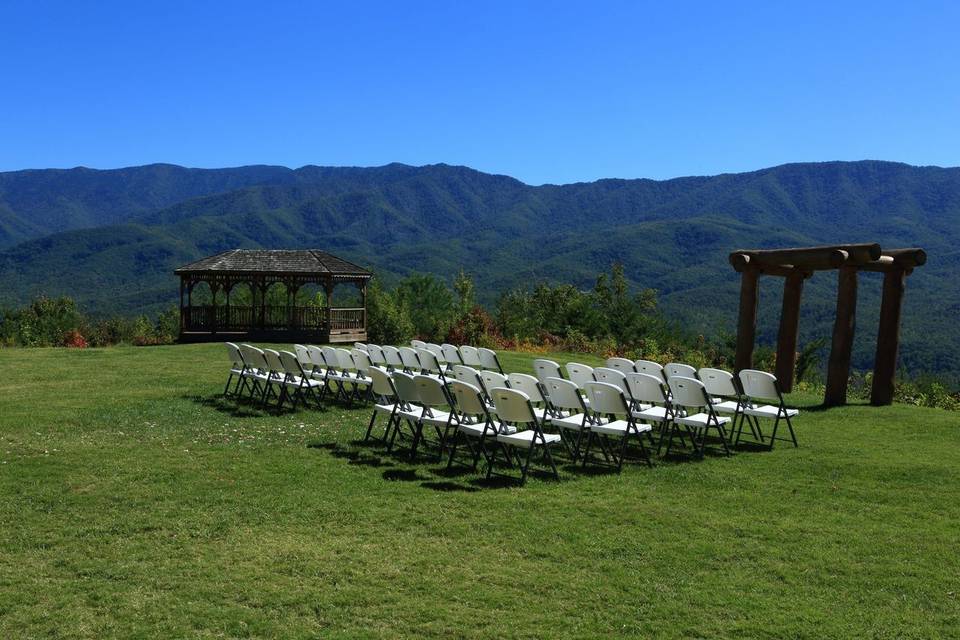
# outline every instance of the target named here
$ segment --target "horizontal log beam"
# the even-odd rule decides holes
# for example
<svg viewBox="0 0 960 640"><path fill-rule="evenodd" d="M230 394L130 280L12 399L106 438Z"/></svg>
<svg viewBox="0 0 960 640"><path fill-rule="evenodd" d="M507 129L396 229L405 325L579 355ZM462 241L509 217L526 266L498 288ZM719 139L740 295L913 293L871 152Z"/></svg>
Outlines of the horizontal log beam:
<svg viewBox="0 0 960 640"><path fill-rule="evenodd" d="M731 254L730 261L736 271L741 273L748 269L756 269L760 274L765 275L788 277L801 277L805 279L812 276L812 270L795 268L791 265L758 265L754 263L749 255L743 254Z"/></svg>
<svg viewBox="0 0 960 640"><path fill-rule="evenodd" d="M881 246L876 243L863 244L835 245L827 246L768 250L739 250L732 252L730 256L731 264L734 264L735 256L740 255L749 256L751 265L758 266L782 266L789 265L796 268L821 270L838 268L842 266L858 266L878 259L881 254Z"/></svg>
<svg viewBox="0 0 960 640"><path fill-rule="evenodd" d="M920 248L907 248L903 249L884 250L881 257L891 257L900 266L906 268L911 268L924 265L927 259L926 252Z"/></svg>

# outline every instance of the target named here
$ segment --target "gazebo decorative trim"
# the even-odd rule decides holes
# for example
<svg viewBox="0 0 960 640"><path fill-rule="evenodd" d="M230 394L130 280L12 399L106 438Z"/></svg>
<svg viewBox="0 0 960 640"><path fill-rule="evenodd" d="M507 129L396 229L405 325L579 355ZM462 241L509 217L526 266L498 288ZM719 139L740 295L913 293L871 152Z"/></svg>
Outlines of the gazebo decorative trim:
<svg viewBox="0 0 960 640"><path fill-rule="evenodd" d="M174 273L180 278L180 341L220 340L229 337L257 340L339 342L366 341L366 287L372 273L335 255L320 250L255 250L233 249L179 267ZM334 288L341 283L353 284L360 290L361 306L348 308L331 306ZM296 292L306 284L319 284L325 292L326 307L296 306ZM194 287L201 282L207 283L215 299L218 292L224 291L225 305L194 305L192 295ZM250 306L230 306L230 291L241 282L247 284L253 297ZM270 286L278 282L286 286L287 304L280 307L266 305L266 293Z"/></svg>
<svg viewBox="0 0 960 640"><path fill-rule="evenodd" d="M736 250L730 254L730 263L741 276L741 285L735 367L737 371L752 367L756 330L759 276L764 274L786 278L783 297L777 347L776 376L784 391L791 391L794 381L800 305L803 284L816 270L839 270L836 310L824 402L828 406L845 404L854 334L859 270L884 273L884 280L871 395L871 404L884 405L892 403L906 275L926 262L926 253L920 248L882 250L879 244L871 243L770 250Z"/></svg>

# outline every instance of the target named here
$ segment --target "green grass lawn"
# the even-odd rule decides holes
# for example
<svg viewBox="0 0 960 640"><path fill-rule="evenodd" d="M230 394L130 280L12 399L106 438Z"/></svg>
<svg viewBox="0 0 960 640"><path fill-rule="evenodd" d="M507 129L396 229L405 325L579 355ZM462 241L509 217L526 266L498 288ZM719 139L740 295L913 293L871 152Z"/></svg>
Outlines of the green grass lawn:
<svg viewBox="0 0 960 640"><path fill-rule="evenodd" d="M797 422L801 446L692 461L629 466L621 475L561 470L561 482L533 479L524 487L486 486L473 475L448 476L435 462L407 463L353 442L363 434L369 410L338 407L275 416L219 399L226 363L221 345L75 350L0 350L0 638L367 637L811 637L957 637L960 633L960 414L901 406L878 409L860 405L821 412L809 396L789 399L804 410ZM505 367L530 372L529 355L504 354Z"/></svg>

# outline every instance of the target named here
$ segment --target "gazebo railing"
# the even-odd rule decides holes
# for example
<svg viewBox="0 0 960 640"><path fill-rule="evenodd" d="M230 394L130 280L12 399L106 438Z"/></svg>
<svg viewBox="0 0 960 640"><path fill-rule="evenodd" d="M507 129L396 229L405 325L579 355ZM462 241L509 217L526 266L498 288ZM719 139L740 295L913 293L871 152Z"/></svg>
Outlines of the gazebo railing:
<svg viewBox="0 0 960 640"><path fill-rule="evenodd" d="M253 329L330 331L361 330L365 327L365 310L361 308L337 308L329 309L329 323L327 316L328 308L312 306L272 306L258 307L229 305L200 305L183 308L187 331L241 331Z"/></svg>

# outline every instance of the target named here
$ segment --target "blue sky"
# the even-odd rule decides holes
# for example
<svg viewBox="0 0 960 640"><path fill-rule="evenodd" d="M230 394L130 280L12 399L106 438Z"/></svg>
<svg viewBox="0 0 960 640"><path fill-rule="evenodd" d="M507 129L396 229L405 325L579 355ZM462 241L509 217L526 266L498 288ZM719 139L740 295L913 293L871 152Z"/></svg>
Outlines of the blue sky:
<svg viewBox="0 0 960 640"><path fill-rule="evenodd" d="M461 164L533 183L582 181L604 177L657 178L742 171L795 161L878 159L947 166L960 165L960 2L737 2L340 2L55 2L8 0L0 3L0 170L82 166L105 168L160 162L206 167L264 164L380 165L388 162Z"/></svg>

